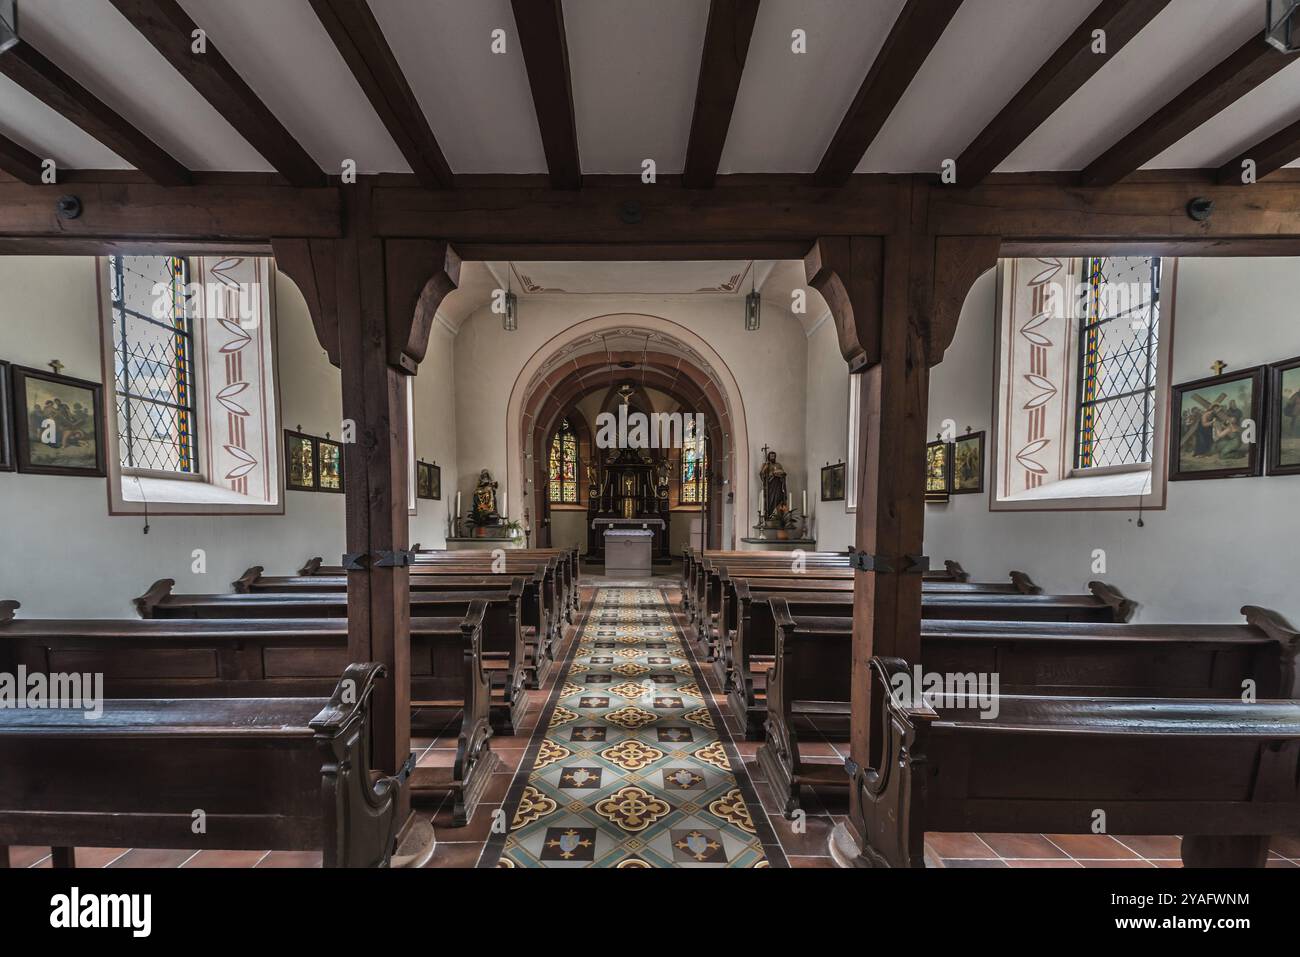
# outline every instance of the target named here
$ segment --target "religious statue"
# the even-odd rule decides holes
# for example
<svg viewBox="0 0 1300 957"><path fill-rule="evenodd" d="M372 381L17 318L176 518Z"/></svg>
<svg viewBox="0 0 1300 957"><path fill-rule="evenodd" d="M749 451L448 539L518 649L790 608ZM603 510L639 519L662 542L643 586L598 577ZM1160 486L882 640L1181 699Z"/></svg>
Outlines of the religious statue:
<svg viewBox="0 0 1300 957"><path fill-rule="evenodd" d="M760 480L762 487L763 509L763 519L770 522L778 513L778 509L788 505L787 472L777 459L776 450L769 450L765 447L766 456L760 471Z"/></svg>
<svg viewBox="0 0 1300 957"><path fill-rule="evenodd" d="M481 469L479 481L473 494L473 502L471 514L471 521L476 525L484 525L495 524L499 522L496 493L499 483L492 480L489 469Z"/></svg>

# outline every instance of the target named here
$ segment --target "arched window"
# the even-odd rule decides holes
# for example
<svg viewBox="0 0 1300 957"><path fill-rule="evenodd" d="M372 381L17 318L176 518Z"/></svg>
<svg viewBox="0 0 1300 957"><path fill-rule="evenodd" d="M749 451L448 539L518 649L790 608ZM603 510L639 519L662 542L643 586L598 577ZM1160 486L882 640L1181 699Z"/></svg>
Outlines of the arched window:
<svg viewBox="0 0 1300 957"><path fill-rule="evenodd" d="M577 442L575 433L569 421L565 418L552 438L549 449L548 466L548 500L552 503L576 504L579 500L578 493L578 480L579 472Z"/></svg>
<svg viewBox="0 0 1300 957"><path fill-rule="evenodd" d="M707 435L690 433L683 438L681 458L680 495L679 500L681 504L699 504L707 501L709 494L709 453Z"/></svg>

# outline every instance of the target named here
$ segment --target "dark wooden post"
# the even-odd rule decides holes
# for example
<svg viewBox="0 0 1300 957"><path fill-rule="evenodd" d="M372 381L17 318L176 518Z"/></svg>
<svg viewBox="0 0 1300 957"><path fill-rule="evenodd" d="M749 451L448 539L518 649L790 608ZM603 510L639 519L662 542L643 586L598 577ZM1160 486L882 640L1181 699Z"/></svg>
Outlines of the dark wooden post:
<svg viewBox="0 0 1300 957"><path fill-rule="evenodd" d="M995 263L999 242L996 238L938 240L924 231L926 189L901 190L898 230L885 237L820 238L804 260L807 279L826 299L837 327L842 352L852 372L861 375L856 521L851 756L847 769L852 779L849 816L831 837L831 852L845 866L869 866L881 860L872 851L860 793L864 769L879 767L880 754L873 753L870 660L875 655L899 657L916 664L920 657L923 574L929 564L924 552L925 455L930 367L940 361L952 338L964 296L979 273Z"/></svg>
<svg viewBox="0 0 1300 957"><path fill-rule="evenodd" d="M343 562L348 571L349 656L351 660L381 662L388 672L375 693L372 762L378 771L397 773L410 755L410 718L408 489L406 378L415 373L424 355L434 314L443 297L457 285L460 261L445 242L415 240L386 241L373 235L370 226L371 185L362 183L344 191L346 230L342 240L277 240L273 244L278 264L303 289L321 344L341 371L343 417L355 440L345 445L346 551ZM400 816L406 818L410 800L405 791Z"/></svg>

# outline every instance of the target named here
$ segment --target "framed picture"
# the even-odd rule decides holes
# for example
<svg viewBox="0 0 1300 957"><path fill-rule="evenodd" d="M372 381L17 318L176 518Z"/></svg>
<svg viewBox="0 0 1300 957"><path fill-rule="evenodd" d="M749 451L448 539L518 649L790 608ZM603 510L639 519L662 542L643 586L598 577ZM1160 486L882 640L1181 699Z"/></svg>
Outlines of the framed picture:
<svg viewBox="0 0 1300 957"><path fill-rule="evenodd" d="M821 470L821 488L820 501L841 501L845 499L845 486L846 464L841 462L837 464L824 466Z"/></svg>
<svg viewBox="0 0 1300 957"><path fill-rule="evenodd" d="M345 492L344 479L343 452L341 443L323 438L317 438L318 476L317 490L323 492L341 493Z"/></svg>
<svg viewBox="0 0 1300 957"><path fill-rule="evenodd" d="M1169 479L1173 481L1213 479L1256 476L1262 474L1263 460L1265 397L1267 386L1265 365L1172 386L1171 419L1172 424Z"/></svg>
<svg viewBox="0 0 1300 957"><path fill-rule="evenodd" d="M1270 419L1268 458L1268 475L1291 475L1300 474L1300 357L1270 365L1270 384L1269 389Z"/></svg>
<svg viewBox="0 0 1300 957"><path fill-rule="evenodd" d="M925 501L930 502L948 502L952 484L952 457L950 444L942 441L937 441L926 444L926 480Z"/></svg>
<svg viewBox="0 0 1300 957"><path fill-rule="evenodd" d="M14 459L12 395L10 363L0 360L0 471L14 471Z"/></svg>
<svg viewBox="0 0 1300 957"><path fill-rule="evenodd" d="M317 487L317 439L310 435L285 429L286 489L291 490L314 491Z"/></svg>
<svg viewBox="0 0 1300 957"><path fill-rule="evenodd" d="M441 500L441 469L438 465L419 461L417 465L417 498L436 500Z"/></svg>
<svg viewBox="0 0 1300 957"><path fill-rule="evenodd" d="M953 443L951 452L952 462L951 494L983 493L984 489L984 465L985 433L981 432L969 433L960 437Z"/></svg>
<svg viewBox="0 0 1300 957"><path fill-rule="evenodd" d="M101 384L28 367L10 366L11 383L14 460L19 471L41 474L104 477L106 473L104 422Z"/></svg>

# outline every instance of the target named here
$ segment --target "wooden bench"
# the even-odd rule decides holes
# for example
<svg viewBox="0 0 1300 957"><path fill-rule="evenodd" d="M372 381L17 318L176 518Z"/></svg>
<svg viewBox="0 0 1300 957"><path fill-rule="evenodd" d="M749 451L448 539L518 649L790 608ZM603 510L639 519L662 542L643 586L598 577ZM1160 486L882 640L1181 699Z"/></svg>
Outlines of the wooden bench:
<svg viewBox="0 0 1300 957"><path fill-rule="evenodd" d="M1029 695L1240 698L1248 689L1258 698L1300 699L1297 659L1300 654L1300 634L1274 612L1249 605L1242 609L1245 625L1167 624L1124 624L922 621L922 668L929 674L997 675L1001 694ZM772 666L756 683L760 706L765 710L765 737L757 755L770 783L785 802L786 814L798 807L800 785L847 787L841 762L806 758L799 753L799 724L813 721L822 734L835 738L847 720L851 698L852 620L844 617L794 617L781 596L769 599L777 627L776 652Z"/></svg>
<svg viewBox="0 0 1300 957"><path fill-rule="evenodd" d="M784 598L793 617L853 617L853 593L841 591L751 591L749 580L739 579L734 582L737 598L736 627L730 641L729 701L733 714L744 721L747 739L760 737L767 707L760 692L775 652L776 626L769 598ZM1071 622L1105 622L1128 621L1137 605L1106 583L1092 582L1090 595L1001 595L925 594L921 597L923 618L937 620ZM797 586L802 580L789 580Z"/></svg>
<svg viewBox="0 0 1300 957"><path fill-rule="evenodd" d="M57 866L73 866L76 846L251 850L321 850L325 867L387 867L394 851L400 776L371 778L369 752L371 702L380 664L349 664L330 697L186 699L121 699L105 701L100 718L89 721L80 708L0 709L0 848L7 864L9 845L51 846Z"/></svg>
<svg viewBox="0 0 1300 957"><path fill-rule="evenodd" d="M924 832L1009 832L1092 833L1102 812L1107 834L1181 834L1184 866L1264 867L1272 835L1300 835L1300 703L1293 700L1244 703L1239 699L1118 698L1002 695L996 719L973 710L900 701L890 690L896 675L910 670L901 659L875 658L870 664L879 714L879 767L863 772L859 789L870 852L875 863L896 867L924 867Z"/></svg>
<svg viewBox="0 0 1300 957"><path fill-rule="evenodd" d="M465 618L478 600L485 604L482 632L482 662L492 681L491 724L498 734L512 735L522 723L528 704L524 690L527 651L520 622L523 578L512 578L508 587L476 591L411 593L411 618ZM174 579L162 579L134 601L141 618L149 619L347 618L348 597L345 592L323 592L232 594L172 594Z"/></svg>
<svg viewBox="0 0 1300 957"><path fill-rule="evenodd" d="M338 618L296 619L268 618L195 620L87 620L15 619L16 602L0 602L0 673L24 667L28 673L103 674L105 696L111 698L328 697L347 658L347 622ZM491 686L482 659L481 641L486 602L478 601L463 618L416 618L411 621L410 657L412 728L437 733L453 718L459 721L455 759L450 767L416 767L408 787L415 796L452 794L454 823L466 823L500 761L490 748Z"/></svg>
<svg viewBox="0 0 1300 957"><path fill-rule="evenodd" d="M555 563L558 570L558 587L566 619L570 625L574 623L574 616L579 610L579 591L580 557L577 547L565 548L547 548L505 549L504 553L507 561L541 560ZM422 565L444 563L459 564L468 556L480 559L491 559L491 553L463 551L425 550L414 548L416 564Z"/></svg>

